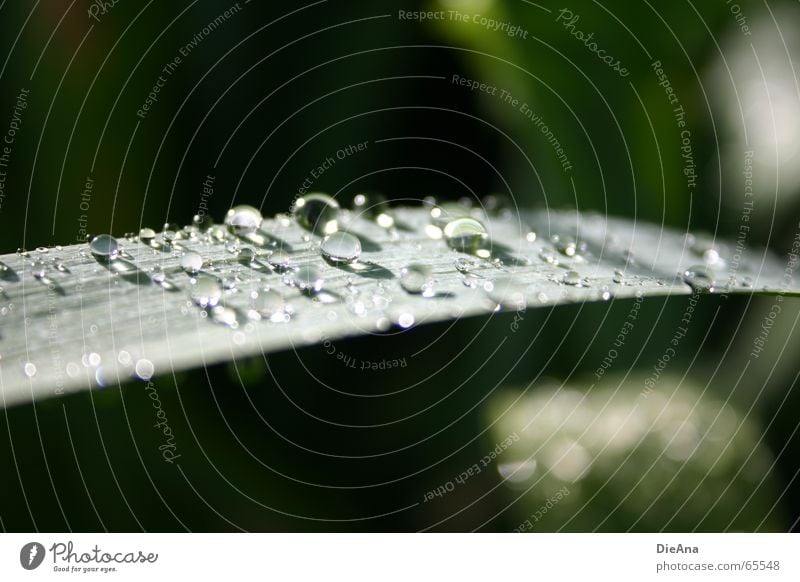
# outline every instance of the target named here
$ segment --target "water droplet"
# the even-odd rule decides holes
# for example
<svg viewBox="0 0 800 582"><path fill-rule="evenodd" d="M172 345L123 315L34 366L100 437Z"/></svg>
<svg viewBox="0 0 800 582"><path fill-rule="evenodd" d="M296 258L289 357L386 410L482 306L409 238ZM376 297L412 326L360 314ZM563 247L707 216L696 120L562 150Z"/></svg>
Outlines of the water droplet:
<svg viewBox="0 0 800 582"><path fill-rule="evenodd" d="M473 254L483 249L484 243L488 237L488 233L482 223L475 219L470 217L463 217L450 221L445 227L443 231L444 237L448 245L455 250L462 252Z"/></svg>
<svg viewBox="0 0 800 582"><path fill-rule="evenodd" d="M273 290L263 290L259 291L253 291L250 296L251 300L251 308L252 314L258 316L253 319L264 318L276 323L288 321L289 317L289 310L283 297L277 292Z"/></svg>
<svg viewBox="0 0 800 582"><path fill-rule="evenodd" d="M492 285L484 287L489 298L499 306L520 310L526 307L525 290L524 285L509 277L494 280Z"/></svg>
<svg viewBox="0 0 800 582"><path fill-rule="evenodd" d="M275 271L280 272L284 272L289 269L291 262L291 258L289 254L283 251L279 250L272 254L268 259L268 263Z"/></svg>
<svg viewBox="0 0 800 582"><path fill-rule="evenodd" d="M309 231L318 235L332 234L338 230L338 222L340 207L334 198L324 193L313 193L296 199L293 210L293 216L299 225Z"/></svg>
<svg viewBox="0 0 800 582"><path fill-rule="evenodd" d="M139 233L139 240L143 243L148 245L152 243L156 236L156 234L154 230L150 228L142 228Z"/></svg>
<svg viewBox="0 0 800 582"><path fill-rule="evenodd" d="M23 371L26 376L30 378L34 377L37 373L37 369L36 365L31 362L26 362L23 367Z"/></svg>
<svg viewBox="0 0 800 582"><path fill-rule="evenodd" d="M193 252L186 252L180 259L180 265L183 270L189 274L194 275L199 272L203 265L203 258L199 253Z"/></svg>
<svg viewBox="0 0 800 582"><path fill-rule="evenodd" d="M217 305L222 295L222 286L217 278L203 275L196 278L190 288L190 297L197 305L203 308L209 307L213 307Z"/></svg>
<svg viewBox="0 0 800 582"><path fill-rule="evenodd" d="M211 318L214 322L233 328L237 328L239 323L237 313L234 309L227 307L218 305L211 310Z"/></svg>
<svg viewBox="0 0 800 582"><path fill-rule="evenodd" d="M463 274L470 273L471 269L475 267L475 263L467 259L461 257L455 260L454 265L457 271Z"/></svg>
<svg viewBox="0 0 800 582"><path fill-rule="evenodd" d="M316 269L310 265L301 265L292 276L291 283L301 290L311 293L319 292L322 288L324 281Z"/></svg>
<svg viewBox="0 0 800 582"><path fill-rule="evenodd" d="M714 275L713 275L712 271L703 265L696 265L690 267L684 271L683 276L684 281L694 289L704 291L713 292L715 285Z"/></svg>
<svg viewBox="0 0 800 582"><path fill-rule="evenodd" d="M402 312L398 317L397 322L402 328L406 329L410 327L414 324L415 320L414 315L408 312Z"/></svg>
<svg viewBox="0 0 800 582"><path fill-rule="evenodd" d="M325 258L335 263L343 263L348 264L357 260L361 254L361 243L357 237L347 232L336 232L326 236L322 242L320 249Z"/></svg>
<svg viewBox="0 0 800 582"><path fill-rule="evenodd" d="M225 217L224 223L232 234L238 235L242 235L254 232L261 226L263 219L261 212L253 206L245 205L238 205L228 210Z"/></svg>
<svg viewBox="0 0 800 582"><path fill-rule="evenodd" d="M401 269L399 282L403 289L409 293L414 294L424 294L432 289L432 270L426 265L418 263L413 263L406 266Z"/></svg>
<svg viewBox="0 0 800 582"><path fill-rule="evenodd" d="M104 233L93 238L90 243L90 251L95 258L102 261L113 261L119 256L119 246L117 240L113 237Z"/></svg>
<svg viewBox="0 0 800 582"><path fill-rule="evenodd" d="M564 284L574 286L581 286L582 282L581 275L577 271L571 270L564 274L561 280Z"/></svg>
<svg viewBox="0 0 800 582"><path fill-rule="evenodd" d="M529 231L526 235L526 240L531 243L535 242L537 238L537 234L533 231Z"/></svg>
<svg viewBox="0 0 800 582"><path fill-rule="evenodd" d="M146 381L151 379L155 372L154 365L150 360L142 358L138 360L135 365L135 372L137 376L142 380Z"/></svg>
<svg viewBox="0 0 800 582"><path fill-rule="evenodd" d="M619 269L614 269L613 276L613 281L618 284L622 284L624 281L624 273Z"/></svg>
<svg viewBox="0 0 800 582"><path fill-rule="evenodd" d="M558 261L554 253L546 249L542 249L539 253L539 258L544 262L553 265L557 265Z"/></svg>

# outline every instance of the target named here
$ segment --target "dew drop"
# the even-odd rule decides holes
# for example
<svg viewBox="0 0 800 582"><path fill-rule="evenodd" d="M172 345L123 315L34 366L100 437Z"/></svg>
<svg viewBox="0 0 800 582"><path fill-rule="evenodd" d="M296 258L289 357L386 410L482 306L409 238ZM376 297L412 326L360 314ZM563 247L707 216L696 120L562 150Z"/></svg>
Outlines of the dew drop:
<svg viewBox="0 0 800 582"><path fill-rule="evenodd" d="M92 254L97 260L106 261L113 261L119 256L119 246L117 240L113 237L104 233L93 238L90 243L90 250Z"/></svg>
<svg viewBox="0 0 800 582"><path fill-rule="evenodd" d="M156 234L154 230L150 228L142 228L139 233L139 240L143 243L148 245L152 243L156 236Z"/></svg>
<svg viewBox="0 0 800 582"><path fill-rule="evenodd" d="M155 372L154 365L149 359L138 359L135 365L135 372L137 376L142 380L146 381L151 379Z"/></svg>
<svg viewBox="0 0 800 582"><path fill-rule="evenodd" d="M252 313L250 315L257 315L252 319L268 319L273 322L283 322L288 321L289 317L288 309L284 299L279 293L273 290L263 290L259 291L253 291L250 296L251 300L250 308Z"/></svg>
<svg viewBox="0 0 800 582"><path fill-rule="evenodd" d="M190 297L197 305L203 308L208 307L213 307L217 305L222 295L222 286L217 278L204 275L196 278L193 282L190 288Z"/></svg>
<svg viewBox="0 0 800 582"><path fill-rule="evenodd" d="M450 247L458 251L472 254L476 253L484 248L484 243L488 237L488 233L482 223L475 219L470 217L461 217L451 221L445 226L443 232L445 240Z"/></svg>
<svg viewBox="0 0 800 582"><path fill-rule="evenodd" d="M317 235L331 234L337 231L339 226L338 222L340 207L334 198L324 193L312 193L297 199L294 205L293 214L295 221L303 228Z"/></svg>
<svg viewBox="0 0 800 582"><path fill-rule="evenodd" d="M695 290L713 292L715 285L714 277L712 271L703 265L694 265L685 270L683 274L683 280Z"/></svg>
<svg viewBox="0 0 800 582"><path fill-rule="evenodd" d="M310 265L301 265L292 276L291 283L301 290L311 293L319 292L322 288L324 281L316 269Z"/></svg>
<svg viewBox="0 0 800 582"><path fill-rule="evenodd" d="M616 283L621 285L624 281L624 273L619 269L615 269L613 273L613 277L612 280Z"/></svg>
<svg viewBox="0 0 800 582"><path fill-rule="evenodd" d="M30 378L34 377L37 373L37 369L36 365L31 362L26 362L23 367L23 371L26 376Z"/></svg>
<svg viewBox="0 0 800 582"><path fill-rule="evenodd" d="M581 275L576 271L572 270L567 272L563 275L561 280L564 284L574 286L581 286L582 280Z"/></svg>
<svg viewBox="0 0 800 582"><path fill-rule="evenodd" d="M183 270L189 274L194 275L199 272L203 265L203 258L199 253L193 252L186 252L180 259L180 265Z"/></svg>
<svg viewBox="0 0 800 582"><path fill-rule="evenodd" d="M275 271L279 272L283 272L289 269L291 263L290 256L288 253L279 250L274 253L267 259L269 264Z"/></svg>
<svg viewBox="0 0 800 582"><path fill-rule="evenodd" d="M406 329L410 327L414 324L415 320L414 315L408 312L402 312L398 317L397 322L402 328Z"/></svg>
<svg viewBox="0 0 800 582"><path fill-rule="evenodd" d="M485 290L490 299L499 306L519 310L524 309L526 305L525 292L524 286L519 283L515 280L507 277L495 280L492 285L485 287Z"/></svg>
<svg viewBox="0 0 800 582"><path fill-rule="evenodd" d="M401 268L399 283L405 291L412 294L424 294L431 289L432 283L432 270L426 265L418 263L413 263Z"/></svg>
<svg viewBox="0 0 800 582"><path fill-rule="evenodd" d="M346 232L335 232L325 237L321 244L320 250L323 256L331 262L349 264L355 262L360 256L362 250L360 240L355 236Z"/></svg>
<svg viewBox="0 0 800 582"><path fill-rule="evenodd" d="M261 226L263 219L261 212L253 206L247 205L238 205L228 210L225 217L224 222L232 234L237 235L242 235L254 232Z"/></svg>
<svg viewBox="0 0 800 582"><path fill-rule="evenodd" d="M214 322L233 328L237 328L239 323L237 313L235 310L228 307L218 305L211 310L211 318Z"/></svg>

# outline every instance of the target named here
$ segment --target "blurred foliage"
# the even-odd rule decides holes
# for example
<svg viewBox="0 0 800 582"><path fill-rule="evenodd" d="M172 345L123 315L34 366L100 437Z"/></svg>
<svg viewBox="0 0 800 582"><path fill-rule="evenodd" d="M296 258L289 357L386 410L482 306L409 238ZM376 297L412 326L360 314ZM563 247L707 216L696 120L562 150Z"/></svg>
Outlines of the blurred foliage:
<svg viewBox="0 0 800 582"><path fill-rule="evenodd" d="M312 184L347 200L357 190L381 190L394 200L479 198L496 190L523 206L575 206L733 238L741 221L742 152L725 159L734 131L724 125L719 103L737 87L737 79L718 80L727 43L747 42L726 3L572 2L577 25L631 72L622 79L557 21L558 9L519 0L432 0L400 2L249 3L202 39L170 74L146 117L136 116L168 63L231 4L121 2L95 20L80 6L61 0L40 4L4 3L0 12L0 53L8 57L0 73L0 133L10 119L21 88L31 92L13 148L1 210L0 249L74 243L83 214L89 231L121 233L170 222L187 222L205 202L217 220L233 202L254 204L267 213L286 212L312 170L347 145L368 141L367 151L336 162ZM596 463L535 529L788 529L800 514L796 477L798 466L796 367L785 354L797 349L797 303L787 300L767 350L740 381L739 368L772 300L704 298L670 372L691 378L661 410L672 420L665 425L652 404L673 396L671 384L659 386L660 395L643 403L637 381L592 388L594 373L630 308L627 301L526 314L524 333L494 353L509 316L425 327L398 336L352 340L344 347L364 360L378 360L388 353L414 355L412 366L390 373L345 373L317 347L223 367L155 379L182 453L180 469L161 460L151 401L140 384L4 411L0 464L8 478L0 514L5 529L286 530L515 529L571 480L540 476L549 465L543 457L528 481L508 484L494 465L434 502L424 496L462 473L526 421L546 413L554 433L533 432L508 451L508 463L521 462L558 439L576 439L575 416L592 431L632 412L643 439L599 450L600 436L582 445ZM650 370L686 305L684 299L646 301L633 350L622 351L614 369ZM797 228L797 183L760 197L749 241L785 252ZM504 89L542 117L569 157L571 170L565 171L539 127L502 99L452 83L453 74ZM659 60L686 113L698 181L688 189L675 114L651 64ZM528 32L525 40L471 22L400 20L398 10L455 10L511 23ZM683 439L685 419L702 436L722 400L726 430L743 419L742 430L705 438L688 457L670 458L670 435ZM739 3L752 24L791 3ZM529 386L519 404L505 413L512 391L493 396L499 386ZM359 396L346 396L316 385L308 371ZM535 382L543 376L567 380L569 392ZM214 175L214 194L203 197L203 182ZM411 385L415 387L389 397L370 397ZM94 182L90 197L82 197L88 177Z"/></svg>

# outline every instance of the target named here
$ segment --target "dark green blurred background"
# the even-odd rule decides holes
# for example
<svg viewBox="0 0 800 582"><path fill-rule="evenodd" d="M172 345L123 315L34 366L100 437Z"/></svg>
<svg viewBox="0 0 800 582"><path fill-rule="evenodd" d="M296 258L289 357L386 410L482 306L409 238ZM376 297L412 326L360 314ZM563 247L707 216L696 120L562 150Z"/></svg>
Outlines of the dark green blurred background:
<svg viewBox="0 0 800 582"><path fill-rule="evenodd" d="M336 163L312 185L346 200L361 190L379 190L395 200L480 198L489 193L505 194L521 207L593 210L725 239L737 237L745 200L745 152L752 151L755 196L748 242L785 253L797 231L800 214L800 91L793 65L800 54L800 9L796 2L573 2L565 8L580 19L566 29L558 5L511 0L440 0L436 2L119 2L105 7L80 1L5 2L0 9L0 133L11 123L20 91L29 90L12 148L0 213L0 251L77 242L82 215L89 233L125 233L170 222L188 223L204 201L217 221L234 202L256 205L266 214L287 212L310 171L346 145L368 142L366 150ZM407 356L409 367L391 371L346 371L319 346L153 380L181 451L180 467L162 461L151 401L139 384L6 410L0 440L0 519L5 530L473 530L796 530L798 498L797 300L787 299L765 350L739 381L740 371L773 298L703 297L693 326L655 394L642 399L643 382L686 308L686 299L647 299L632 337L608 376L596 384L593 374L632 307L628 301L531 311L501 353L493 353L512 315L422 327L399 335L342 342L338 348L365 361ZM518 109L497 96L503 89L540 116L571 162L565 171L546 135ZM622 78L571 33L586 32L631 73ZM454 481L513 433L521 437L462 484ZM652 64L659 61L687 117L682 129ZM696 186L688 188L683 155L681 130L689 131ZM444 19L421 22L400 17L400 11L444 10ZM453 74L499 88L494 96L452 83ZM475 14L519 27L515 37L473 21ZM163 85L147 115L137 116L161 74ZM162 71L194 39L197 43L169 74ZM202 197L207 176L213 176L213 195ZM448 9L468 15L467 23L451 20ZM425 495L445 485L444 496Z"/></svg>

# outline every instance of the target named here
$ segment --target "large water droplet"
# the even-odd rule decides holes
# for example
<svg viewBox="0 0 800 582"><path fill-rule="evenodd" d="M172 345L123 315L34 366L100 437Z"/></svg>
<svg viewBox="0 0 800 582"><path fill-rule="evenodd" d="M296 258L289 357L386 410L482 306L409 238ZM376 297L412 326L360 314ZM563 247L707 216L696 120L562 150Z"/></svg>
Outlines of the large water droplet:
<svg viewBox="0 0 800 582"><path fill-rule="evenodd" d="M228 210L224 221L230 232L236 235L242 235L254 232L261 226L263 219L261 212L254 207L247 205L239 205Z"/></svg>
<svg viewBox="0 0 800 582"><path fill-rule="evenodd" d="M113 237L104 233L93 238L90 243L90 251L95 258L102 261L111 261L116 259L119 254L119 246L117 240Z"/></svg>
<svg viewBox="0 0 800 582"><path fill-rule="evenodd" d="M473 254L484 249L484 245L489 235L481 222L471 217L461 217L451 221L444 228L443 233L448 246L458 251Z"/></svg>
<svg viewBox="0 0 800 582"><path fill-rule="evenodd" d="M352 263L360 257L362 250L360 240L355 236L346 232L336 232L326 236L322 242L320 249L325 258L335 263L343 263L347 264Z"/></svg>
<svg viewBox="0 0 800 582"><path fill-rule="evenodd" d="M293 210L293 215L297 223L302 227L318 235L332 234L338 230L338 222L340 207L334 198L324 193L313 193L296 199Z"/></svg>
<svg viewBox="0 0 800 582"><path fill-rule="evenodd" d="M189 274L194 275L199 272L203 265L203 258L199 253L193 252L186 252L180 259L180 267Z"/></svg>
<svg viewBox="0 0 800 582"><path fill-rule="evenodd" d="M214 277L204 275L196 278L190 288L190 297L197 305L203 308L216 306L222 295L222 286L218 279Z"/></svg>
<svg viewBox="0 0 800 582"><path fill-rule="evenodd" d="M418 263L413 263L402 268L400 272L400 284L405 291L412 294L423 294L432 287L432 270L426 265Z"/></svg>
<svg viewBox="0 0 800 582"><path fill-rule="evenodd" d="M694 289L704 291L713 292L716 283L712 271L703 265L694 265L685 270L683 274L684 281Z"/></svg>

